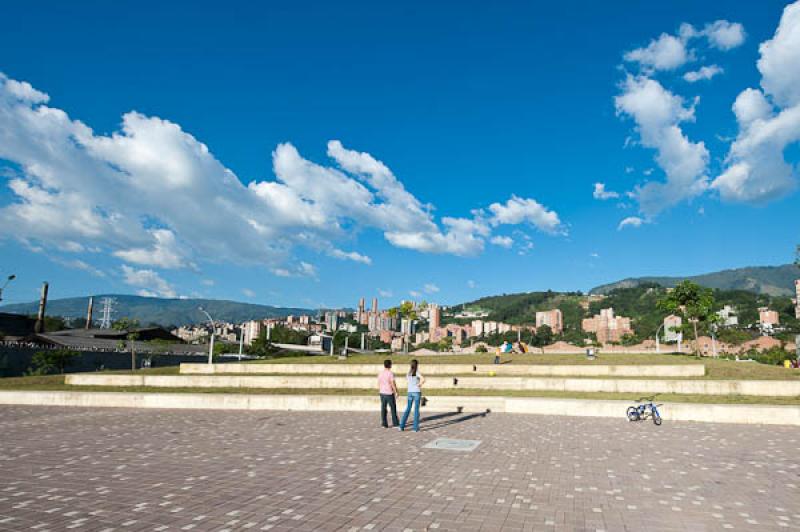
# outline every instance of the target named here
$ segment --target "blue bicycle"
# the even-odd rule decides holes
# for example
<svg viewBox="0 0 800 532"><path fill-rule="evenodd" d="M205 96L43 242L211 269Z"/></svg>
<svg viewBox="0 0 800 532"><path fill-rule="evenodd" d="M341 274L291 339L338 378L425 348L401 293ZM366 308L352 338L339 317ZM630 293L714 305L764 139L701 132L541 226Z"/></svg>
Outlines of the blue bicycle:
<svg viewBox="0 0 800 532"><path fill-rule="evenodd" d="M627 409L627 417L629 421L641 421L650 417L655 425L662 425L662 418L657 408L664 405L660 404L654 404L655 395L650 397L644 397L637 400L638 406L632 406Z"/></svg>

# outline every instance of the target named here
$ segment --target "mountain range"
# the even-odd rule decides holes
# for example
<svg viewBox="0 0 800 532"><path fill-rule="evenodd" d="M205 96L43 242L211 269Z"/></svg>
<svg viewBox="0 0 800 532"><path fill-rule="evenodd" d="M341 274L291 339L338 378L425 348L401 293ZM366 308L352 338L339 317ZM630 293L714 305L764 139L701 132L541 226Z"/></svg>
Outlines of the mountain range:
<svg viewBox="0 0 800 532"><path fill-rule="evenodd" d="M306 314L315 315L319 311L315 309L270 306L225 300L201 299L170 299L114 294L94 295L94 320L98 322L102 315L102 298L107 297L115 299L112 320L125 317L139 320L142 325L154 323L165 326L198 323L207 319L197 308L202 306L217 320L239 323L248 320ZM686 278L708 287L726 290L742 290L770 296L794 296L794 280L800 278L800 269L794 264L777 266L751 267L727 270L686 277L647 277L629 278L595 287L589 292L593 294L607 294L616 288L632 288L644 283L654 282L669 288ZM493 296L455 307L478 306L493 310L493 318L512 321L528 313L549 298L558 295L564 300L562 306L569 304L570 294L536 293ZM47 307L47 315L68 318L85 318L87 310L88 296L49 300ZM37 312L38 302L33 302L0 306L0 311L32 315Z"/></svg>
<svg viewBox="0 0 800 532"><path fill-rule="evenodd" d="M102 316L102 299L106 297L114 299L112 320L125 317L138 320L142 325L154 323L164 326L198 323L206 320L205 316L197 307L202 307L216 320L239 323L247 320L288 316L294 314L316 314L316 310L254 304L225 300L203 299L168 299L131 295L109 294L94 295L94 321L99 321ZM88 296L49 300L46 308L48 316L60 316L66 318L85 318L87 312ZM31 302L1 306L0 311L14 313L33 315L38 311L38 302Z"/></svg>
<svg viewBox="0 0 800 532"><path fill-rule="evenodd" d="M687 279L710 288L729 290L744 290L772 296L791 296L795 295L794 281L800 277L800 269L794 264L787 264L778 266L749 267L725 270L698 275L681 277L646 277L628 278L615 282L598 286L590 290L590 294L607 294L615 288L629 288L637 286L643 283L656 283L666 287L672 287L681 281Z"/></svg>

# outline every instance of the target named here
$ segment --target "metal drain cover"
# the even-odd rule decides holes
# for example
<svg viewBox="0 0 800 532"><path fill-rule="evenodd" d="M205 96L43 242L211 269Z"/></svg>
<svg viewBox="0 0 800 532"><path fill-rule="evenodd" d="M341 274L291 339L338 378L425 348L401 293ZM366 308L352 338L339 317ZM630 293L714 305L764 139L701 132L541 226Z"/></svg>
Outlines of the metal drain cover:
<svg viewBox="0 0 800 532"><path fill-rule="evenodd" d="M481 443L481 440L465 440L459 439L439 438L425 445L424 448L468 452L472 451L478 447Z"/></svg>

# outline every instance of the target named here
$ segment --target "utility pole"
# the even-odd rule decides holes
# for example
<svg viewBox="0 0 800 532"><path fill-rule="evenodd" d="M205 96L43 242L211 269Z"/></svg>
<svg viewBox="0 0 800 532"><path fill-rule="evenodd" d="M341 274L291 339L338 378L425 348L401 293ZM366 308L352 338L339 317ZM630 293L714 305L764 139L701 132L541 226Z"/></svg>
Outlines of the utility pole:
<svg viewBox="0 0 800 532"><path fill-rule="evenodd" d="M43 282L42 286L38 312L37 317L34 328L34 333L40 334L45 332L45 316L48 291L49 286L48 282Z"/></svg>
<svg viewBox="0 0 800 532"><path fill-rule="evenodd" d="M198 307L198 310L205 314L208 319L211 326L211 334L209 348L208 363L209 365L213 363L213 354L215 335L215 329L214 322L212 318L208 312L201 307Z"/></svg>
<svg viewBox="0 0 800 532"><path fill-rule="evenodd" d="M241 361L242 357L243 345L244 327L240 327L239 343L238 360Z"/></svg>

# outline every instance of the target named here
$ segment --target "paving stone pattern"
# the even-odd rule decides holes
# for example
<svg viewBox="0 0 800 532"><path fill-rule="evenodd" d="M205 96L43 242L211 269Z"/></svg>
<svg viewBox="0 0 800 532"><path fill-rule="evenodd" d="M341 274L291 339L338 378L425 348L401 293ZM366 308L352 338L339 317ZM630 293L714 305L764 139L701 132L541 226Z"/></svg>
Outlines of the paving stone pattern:
<svg viewBox="0 0 800 532"><path fill-rule="evenodd" d="M293 530L355 531L360 530L415 531L586 530L627 531L780 530L800 528L800 428L666 422L662 427L618 419L551 417L505 414L425 414L420 434L380 428L377 399L375 414L349 413L142 410L33 407L0 407L0 530L152 531ZM437 437L482 440L480 447L470 453L422 448Z"/></svg>

